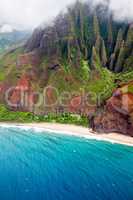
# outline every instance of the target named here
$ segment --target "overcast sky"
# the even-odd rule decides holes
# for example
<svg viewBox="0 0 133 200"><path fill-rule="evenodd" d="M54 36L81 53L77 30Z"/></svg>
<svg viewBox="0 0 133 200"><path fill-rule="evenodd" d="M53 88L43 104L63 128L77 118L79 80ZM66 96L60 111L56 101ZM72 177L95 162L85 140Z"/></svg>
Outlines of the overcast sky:
<svg viewBox="0 0 133 200"><path fill-rule="evenodd" d="M4 0L0 0L0 24L3 23L11 24L18 28L30 29L28 28L34 28L39 25L43 22L45 22L55 16L64 8L71 3L75 1L76 0ZM116 18L123 19L133 19L133 0L110 0L110 7L114 12ZM91 0L94 2L102 1L102 2L107 0Z"/></svg>

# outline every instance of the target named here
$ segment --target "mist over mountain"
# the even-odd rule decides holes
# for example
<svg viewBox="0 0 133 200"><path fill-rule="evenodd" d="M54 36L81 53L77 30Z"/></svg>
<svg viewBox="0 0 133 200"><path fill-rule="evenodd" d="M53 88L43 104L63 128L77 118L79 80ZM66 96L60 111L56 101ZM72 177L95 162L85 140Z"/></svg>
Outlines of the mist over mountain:
<svg viewBox="0 0 133 200"><path fill-rule="evenodd" d="M97 127L102 127L106 129L113 128L121 132L124 130L123 125L129 128L129 134L132 135L133 119L132 121L133 112L132 103L129 105L131 112L126 111L126 100L129 99L129 104L133 99L132 89L133 81L133 27L132 18L129 11L128 21L121 9L118 14L119 20L112 6L113 1L92 2L88 1L78 1L70 5L53 19L35 29L31 37L20 48L15 48L3 56L0 60L0 102L4 103L10 109L14 111L29 111L35 114L46 116L49 113L74 113L86 116L91 116L90 113L105 113L103 117L101 115L94 121L93 125ZM25 94L27 100L26 104L22 104L19 93L15 88L10 94L9 99L12 104L8 106L5 100L5 93L12 85L16 88L26 88ZM126 85L126 89L130 81L130 91L126 90L126 97L124 89L120 90L113 94L114 90L122 84ZM44 94L45 90L45 98L42 102L38 104L37 97L33 94ZM70 95L68 99L64 98L63 102L58 99L65 92ZM105 110L106 101L113 95L113 96L107 105ZM115 110L111 105L115 102ZM125 98L124 105L120 102ZM108 123L114 119L115 123ZM123 113L120 112L122 108Z"/></svg>
<svg viewBox="0 0 133 200"><path fill-rule="evenodd" d="M91 8L89 2L82 3L78 1L77 3L72 5L68 7L68 11L57 16L54 21L50 24L44 27L40 27L34 31L33 35L28 41L25 47L27 52L35 51L46 57L50 60L53 55L59 60L63 57L69 64L71 63L79 65L80 59L86 59L92 68L93 57L95 55L99 60L100 65L106 66L108 68L116 72L119 72L133 66L128 59L128 58L132 57L132 33L133 27L131 22L116 21L113 17L113 12L109 12L109 4L98 4Z"/></svg>
<svg viewBox="0 0 133 200"><path fill-rule="evenodd" d="M52 19L56 16L61 12L65 11L67 7L70 4L75 3L76 0L66 0L68 1L62 0L58 0L58 4L56 0L51 0L47 1L41 0L36 1L34 0L15 0L9 1L11 0L6 0L0 3L0 24L3 23L11 24L13 26L17 29L32 29L38 26L44 22L46 22ZM104 5L108 5L109 11L110 12L112 12L116 20L125 21L125 20L132 21L133 19L133 1L131 0L93 0L91 1L89 0L89 4L91 8L92 7L96 5L98 5L99 2ZM86 0L81 0L81 2L86 2Z"/></svg>
<svg viewBox="0 0 133 200"><path fill-rule="evenodd" d="M13 32L14 28L10 25L8 24L4 24L0 26L0 33L4 33Z"/></svg>

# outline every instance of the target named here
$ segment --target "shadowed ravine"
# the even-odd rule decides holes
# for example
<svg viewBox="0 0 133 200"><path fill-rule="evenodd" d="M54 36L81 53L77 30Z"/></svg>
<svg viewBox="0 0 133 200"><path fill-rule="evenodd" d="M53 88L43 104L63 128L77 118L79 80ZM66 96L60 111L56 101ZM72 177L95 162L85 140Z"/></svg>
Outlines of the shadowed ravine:
<svg viewBox="0 0 133 200"><path fill-rule="evenodd" d="M64 136L50 133L37 131L30 129L9 128L3 127L0 130L0 199L3 200L59 200L108 200L131 200L133 197L133 172L132 168L133 164L133 148L122 145L118 145L99 141L82 139L77 137Z"/></svg>

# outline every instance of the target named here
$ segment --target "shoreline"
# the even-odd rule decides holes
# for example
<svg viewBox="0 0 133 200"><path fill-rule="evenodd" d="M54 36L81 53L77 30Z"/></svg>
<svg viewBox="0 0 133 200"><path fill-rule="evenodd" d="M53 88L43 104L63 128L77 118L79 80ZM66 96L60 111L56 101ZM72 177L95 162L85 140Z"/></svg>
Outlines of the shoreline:
<svg viewBox="0 0 133 200"><path fill-rule="evenodd" d="M66 135L75 136L84 138L88 139L92 139L102 141L106 141L115 144L120 144L133 147L133 138L129 136L124 135L117 133L107 133L109 134L103 133L104 134L100 133L101 134L92 131L91 129L80 126L64 124L52 123L18 123L0 122L0 127L13 127L26 128L30 128L38 130L46 131L59 134Z"/></svg>

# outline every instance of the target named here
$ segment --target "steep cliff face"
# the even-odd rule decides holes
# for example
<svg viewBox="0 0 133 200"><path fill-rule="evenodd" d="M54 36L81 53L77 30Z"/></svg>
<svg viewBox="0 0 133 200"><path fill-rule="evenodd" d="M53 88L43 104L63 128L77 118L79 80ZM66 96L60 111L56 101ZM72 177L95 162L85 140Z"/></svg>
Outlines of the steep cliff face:
<svg viewBox="0 0 133 200"><path fill-rule="evenodd" d="M93 129L100 132L102 131L107 132L117 132L130 135L133 136L133 82L129 82L131 83L126 84L115 90L112 97L107 101L104 109L102 110L104 111L99 111L94 118L93 125Z"/></svg>
<svg viewBox="0 0 133 200"><path fill-rule="evenodd" d="M12 87L23 86L23 79L31 86L26 90L30 93L38 93L43 95L46 90L45 98L39 106L33 105L30 94L28 102L31 102L27 107L20 105L14 109L25 110L29 109L32 112L44 114L48 112L70 112L88 115L88 113L94 112L97 106L99 106L111 96L119 81L121 82L123 76L116 73L121 72L124 76L124 81L133 80L133 75L132 71L133 67L132 57L133 53L133 25L131 24L115 22L113 19L112 14L108 12L108 6L99 5L95 8L90 7L89 3L82 3L78 1L74 5L70 6L66 12L57 16L53 22L49 26L41 27L35 30L30 38L23 47L11 51L0 59L0 87L1 91L0 96L0 102L6 104L4 97L6 90ZM11 96L11 101L21 103L18 92L14 91ZM59 101L62 96L63 102ZM64 101L64 92L66 96Z"/></svg>
<svg viewBox="0 0 133 200"><path fill-rule="evenodd" d="M109 14L107 6L100 5L95 8L90 8L89 3L82 3L78 1L78 2L69 8L67 13L59 15L52 24L44 28L39 28L35 30L32 36L29 40L25 46L26 52L37 51L44 57L45 56L50 62L52 55L56 56L58 62L64 62L64 60L69 64L73 66L79 66L81 59L87 60L90 65L92 69L95 69L95 56L99 60L99 64L104 67L106 67L112 71L117 72L125 71L133 68L132 60L133 40L133 24L128 24L115 22L111 14Z"/></svg>

